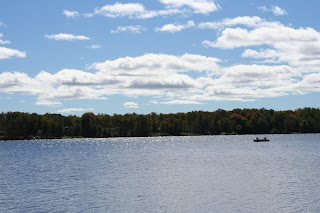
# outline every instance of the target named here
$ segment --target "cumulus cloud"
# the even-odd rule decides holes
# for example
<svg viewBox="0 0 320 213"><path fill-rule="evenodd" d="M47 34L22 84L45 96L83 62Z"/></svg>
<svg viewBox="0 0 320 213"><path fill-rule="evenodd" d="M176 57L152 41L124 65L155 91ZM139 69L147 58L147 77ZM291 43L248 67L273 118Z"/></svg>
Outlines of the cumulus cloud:
<svg viewBox="0 0 320 213"><path fill-rule="evenodd" d="M125 4L119 3L117 3L113 5L106 5L100 8L96 8L94 12L94 14L98 14L113 18L118 17L128 16L131 17L136 16L140 16L145 13L146 13L146 10L142 4L136 3L129 3Z"/></svg>
<svg viewBox="0 0 320 213"><path fill-rule="evenodd" d="M14 57L24 58L26 57L26 53L15 49L12 49L4 47L0 47L0 60L3 59L8 59Z"/></svg>
<svg viewBox="0 0 320 213"><path fill-rule="evenodd" d="M63 10L63 13L66 17L71 18L75 18L79 16L79 13L76 11Z"/></svg>
<svg viewBox="0 0 320 213"><path fill-rule="evenodd" d="M135 57L129 57L119 58L113 61L108 60L102 63L95 63L90 67L105 73L110 73L110 70L113 70L113 74L119 76L137 76L137 77L146 75L147 76L155 76L173 74L191 71L195 71L200 72L206 71L211 73L215 73L219 70L217 62L220 62L220 59L212 57L208 57L200 55L189 54L185 54L181 56L170 55L164 54L144 54L146 55Z"/></svg>
<svg viewBox="0 0 320 213"><path fill-rule="evenodd" d="M126 108L139 108L139 104L134 102L126 102L122 105Z"/></svg>
<svg viewBox="0 0 320 213"><path fill-rule="evenodd" d="M6 72L0 74L0 92L16 94L29 94L37 97L36 105L53 106L61 106L62 101L83 99L94 100L107 100L110 95L121 95L129 97L136 97L147 96L153 99L152 104L201 104L205 101L215 100L250 101L260 98L271 97L277 97L295 93L301 94L310 92L319 91L320 68L315 68L311 71L304 67L295 66L288 64L269 65L259 64L241 64L224 67L220 65L221 60L217 58L191 54L178 55L156 54L147 54L137 57L124 57L93 64L86 70L64 69L54 73L42 71L33 78L24 73L14 73ZM263 59L278 59L282 57L280 49L247 49L242 53L242 57L254 58L256 60ZM126 102L123 107L141 107L136 102ZM319 50L313 49L310 54L315 54Z"/></svg>
<svg viewBox="0 0 320 213"><path fill-rule="evenodd" d="M205 86L196 78L189 76L188 72L197 72L201 75L207 76L218 72L219 68L218 63L220 59L198 55L186 54L180 56L160 54L148 54L138 57L125 57L94 64L89 68L97 72L93 72L70 69L63 69L54 74L42 71L33 78L24 73L12 73L8 72L0 74L0 92L25 94L34 95L38 97L37 105L58 105L60 101L65 100L88 99L96 99L107 100L108 95L114 95L119 94L131 97L146 96L155 96L173 98L187 92L196 92Z"/></svg>
<svg viewBox="0 0 320 213"><path fill-rule="evenodd" d="M60 71L55 74L51 74L43 71L38 74L34 79L41 84L45 84L49 87L47 91L40 92L39 97L43 99L71 100L78 99L99 99L106 100L107 98L100 92L98 87L114 83L113 79L104 78L98 74L94 74L86 72L79 70L65 69Z"/></svg>
<svg viewBox="0 0 320 213"><path fill-rule="evenodd" d="M287 15L287 12L283 9L278 6L274 5L270 5L272 6L269 8L265 6L258 7L258 9L259 9L265 12L271 12L276 16L280 16Z"/></svg>
<svg viewBox="0 0 320 213"><path fill-rule="evenodd" d="M115 29L111 30L111 33L117 33L126 32L134 34L140 34L147 29L145 29L145 28L140 25L136 25L134 26L119 26Z"/></svg>
<svg viewBox="0 0 320 213"><path fill-rule="evenodd" d="M304 94L312 92L320 92L320 73L311 73L313 74L305 75L302 80L294 84L290 85L289 85L285 88L291 89L291 90L296 92L299 94Z"/></svg>
<svg viewBox="0 0 320 213"><path fill-rule="evenodd" d="M171 15L180 13L182 12L176 9L158 10L147 10L142 4L138 3L120 3L118 2L112 5L105 5L101 7L95 9L93 13L86 14L86 17L92 17L96 15L100 15L105 16L111 18L117 18L126 17L136 19L146 19L161 16Z"/></svg>
<svg viewBox="0 0 320 213"><path fill-rule="evenodd" d="M263 89L258 87L254 87L246 86L240 87L232 85L228 86L221 87L215 86L210 86L206 88L206 89L208 93L203 97L209 100L215 100L219 101L223 100L238 101L243 102L254 101L255 99L262 98L271 98L283 96L288 95L288 93L284 91L274 91L274 89L270 88Z"/></svg>
<svg viewBox="0 0 320 213"><path fill-rule="evenodd" d="M81 112L90 111L94 111L94 109L92 108L67 108L59 110L56 112L61 113L69 113L67 114Z"/></svg>
<svg viewBox="0 0 320 213"><path fill-rule="evenodd" d="M160 2L164 4L169 8L180 8L178 9L185 7L190 8L192 9L194 13L207 14L219 10L220 6L213 1L211 0L159 0Z"/></svg>
<svg viewBox="0 0 320 213"><path fill-rule="evenodd" d="M50 91L49 88L51 88L49 84L45 84L36 80L36 79L29 77L27 74L18 72L5 72L0 74L0 92L12 93L17 94L22 94L39 95Z"/></svg>
<svg viewBox="0 0 320 213"><path fill-rule="evenodd" d="M279 58L281 55L281 53L276 50L272 49L263 49L257 50L247 49L242 53L242 57L252 58L256 58L258 59L262 58L273 59Z"/></svg>
<svg viewBox="0 0 320 213"><path fill-rule="evenodd" d="M155 31L157 32L161 31L159 32L168 32L172 33L179 32L186 29L190 28L195 27L195 25L194 21L191 20L189 21L185 24L169 24L165 25L160 28L156 28Z"/></svg>
<svg viewBox="0 0 320 213"><path fill-rule="evenodd" d="M266 43L261 36L262 36L263 32L261 32L261 28L259 28L259 31L255 30L256 31L248 31L247 29L239 28L228 28L224 30L223 30L221 34L216 41L212 42L207 40L203 41L203 44L207 46L225 49L231 49L239 47L254 46L263 45L261 44ZM277 39L277 35L272 36L276 39ZM267 28L264 29L264 31L267 32ZM258 35L253 35L256 34Z"/></svg>
<svg viewBox="0 0 320 213"><path fill-rule="evenodd" d="M235 65L230 67L224 68L223 73L225 74L215 81L215 85L235 84L238 86L268 87L272 87L288 85L296 82L295 76L296 77L300 76L299 75L298 71L291 67L286 65L273 66L261 65L251 64L253 65Z"/></svg>
<svg viewBox="0 0 320 213"><path fill-rule="evenodd" d="M269 59L264 61L269 63L271 58L273 62L283 63L287 63L291 66L308 68L310 70L319 68L320 62L320 33L312 28L300 28L296 29L291 27L286 26L278 22L271 22L263 21L258 25L254 26L250 29L238 27L232 28L227 28L222 30L216 41L211 41L207 40L203 41L203 45L210 47L225 49L230 49L246 47L258 47L264 45L270 46L267 50L256 50L248 49L243 52L242 57L250 57L258 59Z"/></svg>
<svg viewBox="0 0 320 213"><path fill-rule="evenodd" d="M111 18L117 18L126 17L134 19L147 19L162 16L166 16L178 14L188 14L193 13L206 14L206 15L212 12L216 11L221 7L212 0L159 0L159 2L163 4L165 8L161 10L150 10L146 9L144 5L140 3L122 3L118 2L114 4L108 4L101 7L96 8L92 13L85 14L86 17L92 17L96 15L100 15L105 16Z"/></svg>
<svg viewBox="0 0 320 213"><path fill-rule="evenodd" d="M119 3L117 3L113 5L106 5L100 8L96 8L94 12L94 14L98 14L113 18L118 17L128 16L131 17L136 16L140 16L145 13L146 13L146 10L142 4L136 3L129 3L125 4Z"/></svg>
<svg viewBox="0 0 320 213"><path fill-rule="evenodd" d="M254 27L261 26L261 24L264 24L264 20L259 17L255 16L252 17L248 16L239 16L241 17L231 18L227 18L220 21L210 22L203 22L197 25L199 26L196 26L200 29L207 29L222 30L228 27L238 26L240 25L250 27Z"/></svg>
<svg viewBox="0 0 320 213"><path fill-rule="evenodd" d="M283 9L278 6L272 6L272 11L275 16L278 16L287 15L287 12Z"/></svg>
<svg viewBox="0 0 320 213"><path fill-rule="evenodd" d="M258 98L273 97L277 97L295 93L302 94L310 92L319 92L318 84L320 69L320 33L312 28L293 28L282 24L278 22L270 22L257 17L238 17L231 19L225 19L215 22L200 23L197 27L201 29L208 29L219 30L216 41L203 40L203 46L224 49L246 48L241 55L242 57L255 60L256 62L248 65L242 64L221 68L221 74L212 79L204 78L200 80L208 85L205 89L206 92L191 96L187 100L221 100L226 99L240 101L249 101ZM275 63L280 65L269 65Z"/></svg>
<svg viewBox="0 0 320 213"><path fill-rule="evenodd" d="M82 35L76 35L60 33L61 34L49 35L45 35L45 38L59 41L65 41L82 40L90 40L90 38Z"/></svg>

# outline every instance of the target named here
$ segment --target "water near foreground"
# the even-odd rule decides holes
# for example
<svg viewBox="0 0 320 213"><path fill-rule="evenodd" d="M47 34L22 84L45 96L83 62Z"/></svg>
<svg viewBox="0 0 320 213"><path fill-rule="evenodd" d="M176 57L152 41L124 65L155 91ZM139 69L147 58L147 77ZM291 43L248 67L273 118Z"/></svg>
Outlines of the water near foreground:
<svg viewBox="0 0 320 213"><path fill-rule="evenodd" d="M184 137L133 138L49 140L19 141L0 141L0 212L318 212L320 208L320 134L309 134L307 135L268 135L269 143L253 143L254 136L218 136Z"/></svg>

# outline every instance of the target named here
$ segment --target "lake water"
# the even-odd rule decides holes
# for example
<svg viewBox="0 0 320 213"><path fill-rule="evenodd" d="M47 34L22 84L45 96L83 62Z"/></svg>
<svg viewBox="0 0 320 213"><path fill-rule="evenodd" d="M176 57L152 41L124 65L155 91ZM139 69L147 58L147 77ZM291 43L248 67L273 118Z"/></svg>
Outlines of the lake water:
<svg viewBox="0 0 320 213"><path fill-rule="evenodd" d="M126 138L90 139L39 140L29 141L0 141L0 212L265 212L320 212L320 134L307 134L305 135L266 135L271 141L267 143L253 143L254 136L210 136L188 137Z"/></svg>

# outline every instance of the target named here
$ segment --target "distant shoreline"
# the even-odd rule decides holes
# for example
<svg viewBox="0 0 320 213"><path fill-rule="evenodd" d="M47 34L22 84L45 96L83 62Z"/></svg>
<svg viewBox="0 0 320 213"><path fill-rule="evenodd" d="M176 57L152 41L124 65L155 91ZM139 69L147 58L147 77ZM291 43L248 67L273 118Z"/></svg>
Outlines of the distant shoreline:
<svg viewBox="0 0 320 213"><path fill-rule="evenodd" d="M73 138L106 138L129 137L182 136L221 135L251 135L274 134L289 134L320 133L320 108L307 108L294 110L278 111L263 109L236 109L229 111L219 109L213 112L201 111L194 111L186 113L180 113L162 114L152 113L144 115L134 113L130 114L120 115L116 114L112 115L104 114L84 113L81 117L75 116L64 116L60 114L48 114L40 115L35 113L9 112L0 114L0 140L52 139Z"/></svg>
<svg viewBox="0 0 320 213"><path fill-rule="evenodd" d="M168 137L192 137L211 136L250 136L257 137L255 136L276 135L294 135L313 134L320 134L320 132L316 133L280 133L274 134L270 133L262 134L241 134L243 135L237 134L229 134L209 135L178 135L180 136L174 135L167 135L147 136L125 136L107 137L103 138L103 137L90 138L80 137L62 137L52 138L54 137L46 138L42 138L36 137L38 138L19 139L8 139L0 138L0 141L23 141L42 140L54 140L73 139L103 139L122 138L149 138Z"/></svg>

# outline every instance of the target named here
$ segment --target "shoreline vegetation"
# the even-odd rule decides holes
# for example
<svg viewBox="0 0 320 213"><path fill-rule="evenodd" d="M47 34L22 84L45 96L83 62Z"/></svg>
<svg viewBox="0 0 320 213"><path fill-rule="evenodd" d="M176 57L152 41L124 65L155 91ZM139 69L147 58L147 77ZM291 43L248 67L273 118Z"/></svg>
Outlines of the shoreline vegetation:
<svg viewBox="0 0 320 213"><path fill-rule="evenodd" d="M120 137L145 137L168 136L188 136L211 135L234 135L257 134L283 134L306 133L320 133L320 112L319 108L306 108L293 110L279 111L263 109L236 109L228 111L220 109L212 112L200 111L194 111L186 113L177 113L163 114L152 113L144 115L134 113L121 115L117 114L110 115L106 114L101 114L85 113L80 117L72 115L66 116L59 114L48 114L40 115L35 113L9 112L0 114L0 140L50 139L73 138L97 138Z"/></svg>

